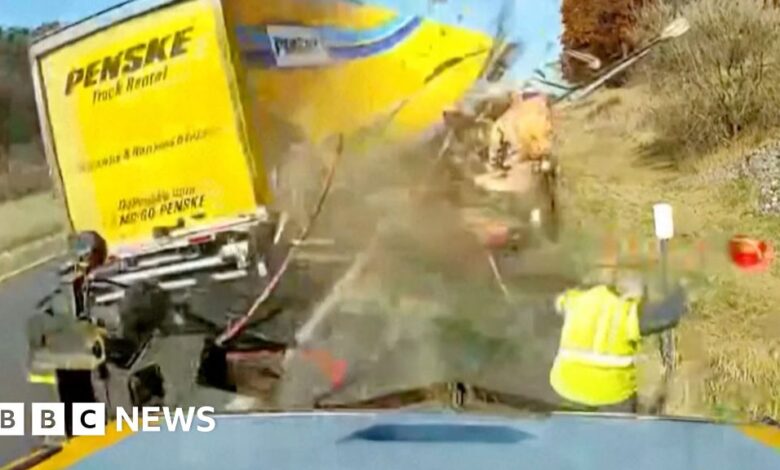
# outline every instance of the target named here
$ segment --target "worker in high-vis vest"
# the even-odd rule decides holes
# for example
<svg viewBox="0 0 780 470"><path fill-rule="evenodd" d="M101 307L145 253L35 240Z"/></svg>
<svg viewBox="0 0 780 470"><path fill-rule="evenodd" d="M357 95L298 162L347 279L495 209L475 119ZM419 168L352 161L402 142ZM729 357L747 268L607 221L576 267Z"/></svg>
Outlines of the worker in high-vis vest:
<svg viewBox="0 0 780 470"><path fill-rule="evenodd" d="M585 289L569 289L556 298L556 311L564 317L559 347L550 375L550 381L553 388L572 408L594 410L636 412L637 400L636 356L642 337L674 327L686 310L687 301L685 291L680 287L660 302L647 302L643 287L623 288L610 285L599 285Z"/></svg>

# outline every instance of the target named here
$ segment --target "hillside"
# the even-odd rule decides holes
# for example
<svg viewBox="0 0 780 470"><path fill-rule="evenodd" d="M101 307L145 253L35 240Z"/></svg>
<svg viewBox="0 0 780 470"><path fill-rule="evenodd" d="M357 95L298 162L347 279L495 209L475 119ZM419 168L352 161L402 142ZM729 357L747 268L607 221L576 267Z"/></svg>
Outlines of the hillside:
<svg viewBox="0 0 780 470"><path fill-rule="evenodd" d="M693 266L676 261L671 264L673 279L697 277L691 311L678 331L679 368L667 412L674 414L748 418L779 415L780 399L776 385L780 379L780 363L777 359L780 348L780 314L773 306L780 302L780 270L775 266L769 273L747 274L731 268L726 260L725 241L736 232L771 239L780 229L780 221L757 211L758 192L755 182L738 171L725 171L751 152L750 145L739 145L711 154L690 165L673 165L652 150L659 137L642 118L649 95L647 87L640 85L602 92L586 102L564 109L559 116L560 155L566 178L566 214L569 226L586 232L609 233L625 243L634 237L642 245L653 241L652 204L663 201L671 203L676 210L677 235L672 246L673 260L685 260L699 241L707 247L701 259L695 258ZM657 344L648 342L643 372L646 398L656 392L659 364L654 359Z"/></svg>

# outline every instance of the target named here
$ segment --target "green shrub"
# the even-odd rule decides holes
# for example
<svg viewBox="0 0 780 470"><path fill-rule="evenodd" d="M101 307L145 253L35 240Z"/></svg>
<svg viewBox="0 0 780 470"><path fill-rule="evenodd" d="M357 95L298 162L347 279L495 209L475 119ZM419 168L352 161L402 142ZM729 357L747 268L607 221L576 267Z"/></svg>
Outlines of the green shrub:
<svg viewBox="0 0 780 470"><path fill-rule="evenodd" d="M639 72L652 89L653 102L648 104L650 121L667 148L679 148L685 150L679 155L690 155L720 146L743 134L759 135L780 126L780 70L778 60L780 41L780 10L764 7L764 0L690 0L684 3L658 0L640 9L635 36L640 40L660 30L679 13L690 21L691 29L687 34L662 46L651 54Z"/></svg>

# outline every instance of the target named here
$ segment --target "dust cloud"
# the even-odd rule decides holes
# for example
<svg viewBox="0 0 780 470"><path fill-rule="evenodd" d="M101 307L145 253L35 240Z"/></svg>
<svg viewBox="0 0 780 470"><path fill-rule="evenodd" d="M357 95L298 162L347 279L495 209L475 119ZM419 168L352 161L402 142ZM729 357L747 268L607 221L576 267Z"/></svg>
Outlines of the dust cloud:
<svg viewBox="0 0 780 470"><path fill-rule="evenodd" d="M331 191L309 240L330 239L335 250L346 250L350 255L344 267L328 274L331 287L312 309L308 321L297 330L298 346L286 357L284 377L278 394L279 408L308 407L323 396L335 403L350 403L382 395L454 381L464 381L493 390L531 396L535 401L553 399L547 378L557 345L560 323L550 309L552 290L546 295L505 297L489 264L489 253L463 222L464 194L469 192L435 159L441 142L374 145L370 152L354 149L366 147L346 141ZM290 213L294 226L303 226L316 202L338 145L330 142L322 146L296 145L277 172L277 207ZM333 362L347 363L343 382L334 384L322 363L309 360L308 351L325 351Z"/></svg>

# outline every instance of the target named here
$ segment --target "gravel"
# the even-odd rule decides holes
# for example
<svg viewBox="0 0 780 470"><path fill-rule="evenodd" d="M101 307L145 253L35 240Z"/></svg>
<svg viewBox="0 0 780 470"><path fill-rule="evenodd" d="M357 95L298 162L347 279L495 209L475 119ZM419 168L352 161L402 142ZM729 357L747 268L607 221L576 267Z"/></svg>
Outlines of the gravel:
<svg viewBox="0 0 780 470"><path fill-rule="evenodd" d="M682 187L692 185L704 185L719 184L744 178L749 180L757 186L758 192L758 198L755 204L756 210L763 215L780 215L780 140L763 146L753 150L743 156L742 160L691 177L681 178L676 184Z"/></svg>
<svg viewBox="0 0 780 470"><path fill-rule="evenodd" d="M750 179L757 185L758 193L757 210L763 215L780 215L780 141L756 149L744 156L741 163L738 167L738 176Z"/></svg>

